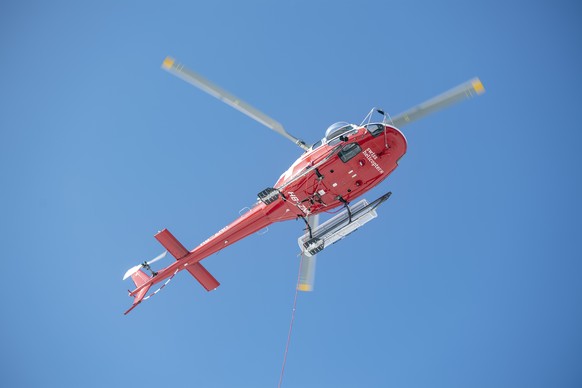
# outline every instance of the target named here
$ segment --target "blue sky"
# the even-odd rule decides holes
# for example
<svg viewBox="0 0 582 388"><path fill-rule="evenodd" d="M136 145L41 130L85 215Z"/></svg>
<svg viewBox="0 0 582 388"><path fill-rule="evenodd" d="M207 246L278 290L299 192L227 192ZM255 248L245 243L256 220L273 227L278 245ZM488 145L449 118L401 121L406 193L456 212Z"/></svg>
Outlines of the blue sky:
<svg viewBox="0 0 582 388"><path fill-rule="evenodd" d="M300 295L283 387L579 387L582 383L582 263L580 254L582 133L578 118L582 80L580 6L574 1L468 1L280 2L62 2L4 1L0 7L0 226L4 274L0 326L0 385L10 387L144 386L257 387L278 385L297 275L297 239L304 227L300 221L273 225L265 236L254 235L203 262L223 285L209 294L187 275L179 274L164 291L124 317L130 284L121 280L126 269L163 251L152 235L166 226L190 249L236 218L240 209L253 204L257 193L274 182L300 154L299 149L266 128L160 69L161 61L169 54L283 123L290 132L310 143L320 139L329 124L338 121L360 122L373 105L396 114L474 76L480 76L488 93L403 128L409 142L407 153L392 176L364 197L372 199L389 190L395 194L379 210L379 218L319 255L315 292Z"/></svg>

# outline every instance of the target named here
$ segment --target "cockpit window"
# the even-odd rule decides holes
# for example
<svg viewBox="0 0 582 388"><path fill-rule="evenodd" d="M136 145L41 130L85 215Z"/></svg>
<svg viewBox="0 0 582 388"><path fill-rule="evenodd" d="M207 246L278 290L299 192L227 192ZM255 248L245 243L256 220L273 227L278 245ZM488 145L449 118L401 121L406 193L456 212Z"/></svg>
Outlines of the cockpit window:
<svg viewBox="0 0 582 388"><path fill-rule="evenodd" d="M324 140L319 140L318 142L314 143L311 147L312 151L313 150L317 148L322 145L323 141Z"/></svg>
<svg viewBox="0 0 582 388"><path fill-rule="evenodd" d="M376 137L381 134L384 130L384 125L380 123L372 123L364 126L372 135L372 136Z"/></svg>
<svg viewBox="0 0 582 388"><path fill-rule="evenodd" d="M346 163L354 157L359 153L361 152L361 148L358 143L350 143L342 148L342 149L338 154L338 155L343 162Z"/></svg>

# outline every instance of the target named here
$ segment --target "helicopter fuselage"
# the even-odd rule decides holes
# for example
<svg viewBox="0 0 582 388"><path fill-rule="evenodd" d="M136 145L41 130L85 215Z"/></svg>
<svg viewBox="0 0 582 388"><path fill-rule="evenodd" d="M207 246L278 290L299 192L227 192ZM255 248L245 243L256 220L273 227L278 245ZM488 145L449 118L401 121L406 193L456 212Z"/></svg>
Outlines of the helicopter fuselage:
<svg viewBox="0 0 582 388"><path fill-rule="evenodd" d="M382 126L381 130L376 130L374 134L365 127L354 127L353 131L305 153L283 174L274 186L282 197L278 207L272 205L266 209L267 215L276 221L290 219L328 211L352 201L380 183L397 167L399 159L405 154L407 145L404 135L397 128L384 124L369 124L373 126Z"/></svg>
<svg viewBox="0 0 582 388"><path fill-rule="evenodd" d="M130 295L138 297L146 289L186 268L196 277L192 270L203 259L276 222L295 219L326 212L347 204L382 182L398 165L398 161L406 153L407 143L403 133L393 126L378 123L358 127L354 126L349 132L309 150L299 157L268 191L272 193L268 201L259 200L250 210L190 251L186 251L180 244L180 250L184 254L175 254L169 245L178 243L168 243L169 235L174 239L167 230L158 233L156 237L178 260L159 272L132 291ZM219 284L213 277L208 287ZM197 278L206 288L204 282Z"/></svg>

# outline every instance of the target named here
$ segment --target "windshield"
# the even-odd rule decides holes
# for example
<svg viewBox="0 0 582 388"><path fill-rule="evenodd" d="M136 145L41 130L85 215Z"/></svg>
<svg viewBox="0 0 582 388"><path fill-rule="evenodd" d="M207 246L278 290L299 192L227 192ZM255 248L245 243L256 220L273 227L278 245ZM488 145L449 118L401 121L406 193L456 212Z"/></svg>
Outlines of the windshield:
<svg viewBox="0 0 582 388"><path fill-rule="evenodd" d="M312 150L317 148L323 144L327 144L332 145L337 143L340 141L339 137L344 134L351 131L355 131L355 126L346 122L337 122L328 127L325 134L325 137L311 146Z"/></svg>
<svg viewBox="0 0 582 388"><path fill-rule="evenodd" d="M325 134L325 141L328 142L346 132L350 131L353 127L352 125L346 122L337 122L328 127Z"/></svg>

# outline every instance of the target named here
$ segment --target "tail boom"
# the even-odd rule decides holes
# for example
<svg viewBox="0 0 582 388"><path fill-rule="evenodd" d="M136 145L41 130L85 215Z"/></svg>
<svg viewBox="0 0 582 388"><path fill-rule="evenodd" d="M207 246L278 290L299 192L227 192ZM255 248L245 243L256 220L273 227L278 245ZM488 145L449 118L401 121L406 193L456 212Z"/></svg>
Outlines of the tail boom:
<svg viewBox="0 0 582 388"><path fill-rule="evenodd" d="M128 294L134 297L134 303L132 307L126 314L134 308L143 300L146 294L152 286L174 276L178 272L185 269L209 292L215 289L221 284L201 265L200 261L245 237L262 229L274 222L266 214L264 210L266 205L259 203L258 205L202 243L190 252L165 228L154 236L174 257L176 261L162 270L158 271L156 275L151 277L141 270L137 271L132 278L137 287Z"/></svg>

